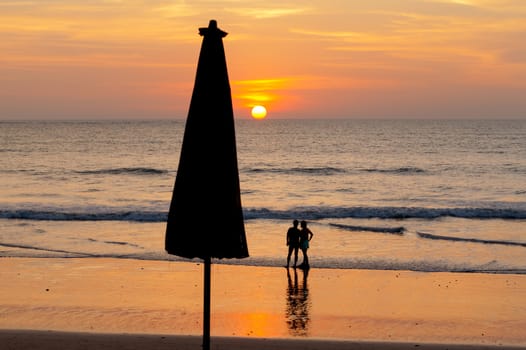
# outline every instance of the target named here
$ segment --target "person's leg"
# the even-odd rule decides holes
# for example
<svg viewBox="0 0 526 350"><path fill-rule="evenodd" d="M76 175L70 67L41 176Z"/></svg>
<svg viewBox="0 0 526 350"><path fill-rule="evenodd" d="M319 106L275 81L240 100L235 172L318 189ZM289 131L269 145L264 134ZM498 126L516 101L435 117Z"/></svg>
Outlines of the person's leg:
<svg viewBox="0 0 526 350"><path fill-rule="evenodd" d="M298 266L297 265L298 257L298 253L299 247L295 247L294 250L294 267Z"/></svg>
<svg viewBox="0 0 526 350"><path fill-rule="evenodd" d="M304 266L307 262L307 253L303 247L301 247L301 252L303 255L303 260L300 265L300 266Z"/></svg>
<svg viewBox="0 0 526 350"><path fill-rule="evenodd" d="M289 267L291 255L293 250L293 247L289 245L288 253L287 258L287 267Z"/></svg>

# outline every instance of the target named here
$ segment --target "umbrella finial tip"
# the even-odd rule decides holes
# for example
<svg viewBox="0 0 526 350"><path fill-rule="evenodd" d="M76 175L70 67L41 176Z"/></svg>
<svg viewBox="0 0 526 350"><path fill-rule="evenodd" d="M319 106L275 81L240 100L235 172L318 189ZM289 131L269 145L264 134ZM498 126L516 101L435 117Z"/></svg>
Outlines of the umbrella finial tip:
<svg viewBox="0 0 526 350"><path fill-rule="evenodd" d="M219 29L217 25L217 21L213 19L209 21L209 26L205 28L199 28L199 33L202 37L208 34L216 35L218 34L221 38L226 36L228 34L227 33Z"/></svg>

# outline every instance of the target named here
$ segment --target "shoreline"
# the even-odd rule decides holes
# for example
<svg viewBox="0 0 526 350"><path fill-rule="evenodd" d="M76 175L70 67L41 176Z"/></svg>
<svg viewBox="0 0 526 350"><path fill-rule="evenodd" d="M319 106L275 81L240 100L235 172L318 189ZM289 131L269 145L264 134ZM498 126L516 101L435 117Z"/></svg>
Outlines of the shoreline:
<svg viewBox="0 0 526 350"><path fill-rule="evenodd" d="M266 344L271 340L278 342L337 343L360 344L358 348L373 349L380 344L383 349L426 343L430 350L444 345L475 346L526 348L526 297L526 275L365 270L312 269L307 273L294 269L213 264L212 269L211 339L232 340L237 344L244 341ZM29 332L30 338L41 339L43 335L96 337L104 332L115 338L145 336L151 341L162 333L168 338L194 337L199 341L202 330L202 263L145 261L103 258L77 258L56 259L34 258L1 258L0 263L0 330L0 338Z"/></svg>
<svg viewBox="0 0 526 350"><path fill-rule="evenodd" d="M0 330L0 342L6 350L31 349L49 350L54 349L95 349L99 350L114 349L142 349L171 350L200 349L202 345L202 338L198 336L141 334L120 334L46 331L16 330ZM270 350L338 350L352 349L359 350L404 350L408 349L435 350L516 350L526 349L525 347L472 344L456 344L384 342L319 339L262 338L234 337L211 337L210 349L224 349L235 350L239 349Z"/></svg>

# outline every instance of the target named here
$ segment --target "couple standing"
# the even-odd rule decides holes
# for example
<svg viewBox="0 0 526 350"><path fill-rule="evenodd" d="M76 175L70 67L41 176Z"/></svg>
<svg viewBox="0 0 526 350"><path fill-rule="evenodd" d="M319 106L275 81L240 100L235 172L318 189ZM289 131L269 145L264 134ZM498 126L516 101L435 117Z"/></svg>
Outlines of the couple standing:
<svg viewBox="0 0 526 350"><path fill-rule="evenodd" d="M309 247L309 242L312 238L313 234L307 226L307 221L301 221L301 231L298 227L298 220L293 220L293 226L288 229L287 234L287 246L289 247L288 251L287 262L287 269L290 264L290 260L293 250L294 252L294 269L297 265L298 255L298 249L301 249L303 256L303 262L298 267L307 269L310 267L308 258L307 251Z"/></svg>

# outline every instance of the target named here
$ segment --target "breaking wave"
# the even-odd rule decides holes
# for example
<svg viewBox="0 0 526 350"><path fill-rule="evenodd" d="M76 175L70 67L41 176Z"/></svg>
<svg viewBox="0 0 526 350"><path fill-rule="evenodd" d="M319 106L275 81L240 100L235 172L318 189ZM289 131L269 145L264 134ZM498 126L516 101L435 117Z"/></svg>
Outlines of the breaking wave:
<svg viewBox="0 0 526 350"><path fill-rule="evenodd" d="M288 219L296 217L301 217L310 220L355 218L362 219L426 219L430 220L445 217L449 217L473 219L506 219L515 220L526 219L526 210L522 209L508 208L433 208L411 207L298 207L287 210L251 209L245 209L245 218L250 219Z"/></svg>
<svg viewBox="0 0 526 350"><path fill-rule="evenodd" d="M346 169L333 167L304 167L282 168L275 168L271 167L267 168L261 167L263 168L252 168L245 171L255 173L274 173L290 175L298 174L301 175L334 175L350 172ZM353 171L372 173L378 173L400 175L422 174L427 172L426 170L416 167L398 167L396 168L387 168L389 169L376 168L354 169Z"/></svg>
<svg viewBox="0 0 526 350"><path fill-rule="evenodd" d="M347 172L345 169L330 167L295 167L293 168L254 168L247 170L247 172L256 173L272 173L285 174L292 175L290 174L311 175L333 175Z"/></svg>
<svg viewBox="0 0 526 350"><path fill-rule="evenodd" d="M359 219L424 219L431 220L448 217L471 219L491 219L522 220L526 219L526 210L511 208L432 208L410 207L297 207L285 210L278 210L262 208L244 208L244 219L249 220L260 219L267 220L287 220L297 217L301 217L307 220L340 219L354 218ZM126 208L106 208L102 207L97 209L73 210L61 208L41 210L37 209L0 209L0 219L44 220L53 221L120 221L143 222L165 222L167 218L167 212L161 211L138 210ZM342 228L352 230L364 228L348 226ZM395 231L402 231L403 228L396 228Z"/></svg>
<svg viewBox="0 0 526 350"><path fill-rule="evenodd" d="M417 235L422 238L428 239L439 240L444 240L458 242L469 242L473 243L492 244L526 247L526 243L520 242L507 241L495 240L488 240L472 238L467 238L447 236L438 235L421 232L417 232Z"/></svg>
<svg viewBox="0 0 526 350"><path fill-rule="evenodd" d="M426 171L420 168L414 167L399 167L401 168L384 169L370 168L362 169L361 171L373 173L378 173L397 174L414 174L425 173Z"/></svg>
<svg viewBox="0 0 526 350"><path fill-rule="evenodd" d="M347 225L332 223L328 224L333 227L339 228L344 230L355 231L362 231L393 234L403 235L405 228L403 227L377 227L363 226Z"/></svg>
<svg viewBox="0 0 526 350"><path fill-rule="evenodd" d="M137 167L132 167L128 168L116 168L104 169L92 170L78 171L75 173L86 175L121 175L125 174L134 175L159 175L166 174L170 171L167 170L151 168Z"/></svg>
<svg viewBox="0 0 526 350"><path fill-rule="evenodd" d="M165 222L167 218L167 213L163 212L137 211L113 211L93 213L83 212L50 211L28 210L0 210L0 219L38 220L53 221L119 221L142 222Z"/></svg>

